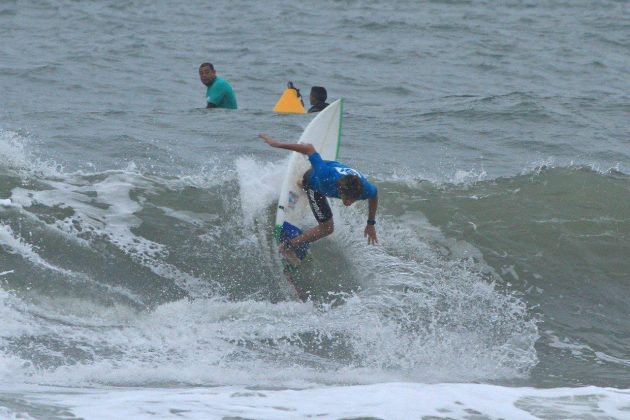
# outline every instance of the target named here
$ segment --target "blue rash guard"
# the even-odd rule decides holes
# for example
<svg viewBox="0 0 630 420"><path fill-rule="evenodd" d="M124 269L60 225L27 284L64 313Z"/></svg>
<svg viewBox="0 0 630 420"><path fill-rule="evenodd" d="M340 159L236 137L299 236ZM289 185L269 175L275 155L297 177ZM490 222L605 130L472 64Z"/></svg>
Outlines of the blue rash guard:
<svg viewBox="0 0 630 420"><path fill-rule="evenodd" d="M312 168L312 173L308 180L309 187L327 197L340 198L337 185L337 181L345 175L355 175L359 177L363 187L364 191L359 200L366 200L377 196L377 188L373 184L369 183L365 177L357 171L338 162L334 161L327 161L322 159L319 153L315 152L309 158Z"/></svg>

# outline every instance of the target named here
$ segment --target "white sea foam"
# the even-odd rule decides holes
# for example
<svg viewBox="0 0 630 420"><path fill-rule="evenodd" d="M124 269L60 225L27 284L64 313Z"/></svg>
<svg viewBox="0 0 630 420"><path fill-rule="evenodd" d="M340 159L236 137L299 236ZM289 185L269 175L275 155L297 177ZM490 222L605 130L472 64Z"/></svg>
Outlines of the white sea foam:
<svg viewBox="0 0 630 420"><path fill-rule="evenodd" d="M169 188L176 189L184 187L192 187L206 189L221 185L234 178L236 173L230 168L225 166L221 158L210 159L195 175L185 175L170 179L164 179L160 178L159 181Z"/></svg>
<svg viewBox="0 0 630 420"><path fill-rule="evenodd" d="M25 167L28 163L27 154L25 150L25 143L26 139L17 133L0 129L0 155L2 158L4 165L9 167L20 168Z"/></svg>
<svg viewBox="0 0 630 420"><path fill-rule="evenodd" d="M239 179L240 197L244 223L250 226L257 215L260 215L268 207L273 203L277 202L280 192L280 186L287 167L288 158L277 164L269 163L262 163L252 158L238 158L235 163Z"/></svg>
<svg viewBox="0 0 630 420"><path fill-rule="evenodd" d="M9 420L10 419L26 419L26 420L30 419L34 419L36 418L29 415L20 410L16 409L8 409L10 408L0 406L0 418Z"/></svg>
<svg viewBox="0 0 630 420"><path fill-rule="evenodd" d="M33 387L2 392L6 399L19 392L19 398L35 406L64 407L75 416L91 420L117 418L149 419L159 417L174 417L189 419L250 418L265 419L346 418L377 418L397 420L416 418L494 418L517 419L560 418L626 418L630 412L630 390L594 387L541 389L527 388L512 388L488 385L466 384L379 383L374 385L275 390L261 388L253 389L240 387L132 389L108 388L93 389L75 388Z"/></svg>
<svg viewBox="0 0 630 420"><path fill-rule="evenodd" d="M51 160L43 160L33 155L30 151L28 146L30 141L28 138L15 132L0 129L0 157L4 167L12 169L21 175L26 176L30 173L38 173L45 176L54 177L63 173L63 168L55 162Z"/></svg>
<svg viewBox="0 0 630 420"><path fill-rule="evenodd" d="M2 224L0 224L0 246L7 252L14 254L18 254L37 265L41 266L48 269L66 274L71 274L71 272L51 264L39 256L39 255L33 248L33 246L24 241L14 233L10 226Z"/></svg>
<svg viewBox="0 0 630 420"><path fill-rule="evenodd" d="M595 354L598 358L599 359L606 362L613 363L630 367L630 360L616 357L607 354L603 352L595 352Z"/></svg>
<svg viewBox="0 0 630 420"><path fill-rule="evenodd" d="M89 247L92 240L105 238L139 263L145 266L158 275L172 279L185 289L193 292L198 289L206 289L199 279L165 262L168 251L163 245L133 233L134 229L140 226L142 220L135 214L142 210L142 195L151 194L154 184L140 175L123 171L111 171L99 175L100 181L89 183L80 177L68 175L62 180L47 180L48 189L32 190L18 187L13 189L11 199L16 206L26 208L36 204L54 208L67 209L71 211L71 216L56 220L53 224L45 225L72 240ZM140 197L135 201L130 194L134 190L141 190Z"/></svg>
<svg viewBox="0 0 630 420"><path fill-rule="evenodd" d="M383 314L393 311L398 314L390 319L379 314L376 320L364 320L357 324L357 329L364 329L365 335L357 334L360 341L373 335L361 348L365 349L368 360L374 354L376 364L400 366L421 371L423 376L432 371L445 375L433 380L465 380L461 375L470 375L465 379L519 376L535 365L537 360L534 344L538 337L535 320L530 317L526 305L516 297L496 289L494 283L480 273L492 273L491 269L484 265L479 252L470 246L462 247L456 259L444 260L432 245L440 238L439 232L426 233L433 229L413 228L413 223L400 224L380 217L378 228L380 247L367 246L362 234L366 210L360 206L345 208L335 203L336 224L335 240L345 243L341 248L353 266L353 270L367 281L363 285L365 290L359 295L363 302L362 307L383 308ZM401 329L411 328L406 334L401 334Z"/></svg>
<svg viewBox="0 0 630 420"><path fill-rule="evenodd" d="M61 305L40 305L28 311L41 314L38 330L72 343L94 355L89 360L78 364L65 362L45 370L25 366L13 372L14 378L29 382L34 378L41 382L67 386L88 385L111 385L142 386L154 383L179 383L217 385L242 385L302 387L320 384L369 383L400 380L431 381L511 377L519 374L519 363L529 363L532 355L525 352L534 340L523 335L521 344L514 342L518 335L504 337L505 343L494 346L485 343L487 326L468 332L448 332L449 327L439 316L433 321L422 320L412 307L419 304L413 293L402 297L386 292L382 299L388 307L369 297L354 296L338 307L320 307L307 303L286 302L275 304L251 301L231 302L217 299L175 302L159 306L155 311L137 313L105 307L75 307L71 300ZM324 349L332 345L339 348L332 357ZM486 285L484 294L493 293L492 288ZM497 315L485 312L491 318Z"/></svg>
<svg viewBox="0 0 630 420"><path fill-rule="evenodd" d="M545 336L551 341L548 343L549 347L550 347L562 350L570 351L573 356L581 356L587 353L593 353L593 349L589 346L584 344L577 343L576 341L569 338L562 338L562 339L554 334L553 331L545 330Z"/></svg>
<svg viewBox="0 0 630 420"><path fill-rule="evenodd" d="M185 211L175 210L167 207L160 206L156 207L161 210L166 216L171 217L184 223L201 227L206 225L207 222L216 221L220 216L216 214L200 213L189 211Z"/></svg>
<svg viewBox="0 0 630 420"><path fill-rule="evenodd" d="M579 343L575 340L568 338L561 338L555 335L553 331L547 330L545 332L545 336L549 341L548 346L554 348L570 352L572 356L584 359L595 358L600 362L604 362L624 366L630 366L630 360L609 355L601 351L597 351L588 345Z"/></svg>
<svg viewBox="0 0 630 420"><path fill-rule="evenodd" d="M33 333L36 324L24 310L24 304L18 299L10 293L0 288L0 318L2 321L2 328L0 328L0 338L5 337L13 337Z"/></svg>

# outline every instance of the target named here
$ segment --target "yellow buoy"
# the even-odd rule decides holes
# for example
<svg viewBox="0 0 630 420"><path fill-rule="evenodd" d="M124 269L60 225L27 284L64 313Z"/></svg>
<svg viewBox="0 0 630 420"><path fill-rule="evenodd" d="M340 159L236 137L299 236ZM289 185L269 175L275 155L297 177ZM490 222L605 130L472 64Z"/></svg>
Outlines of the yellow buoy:
<svg viewBox="0 0 630 420"><path fill-rule="evenodd" d="M273 108L273 112L284 113L288 113L305 114L306 112L298 89L293 86L292 82L288 82L288 86L283 93Z"/></svg>

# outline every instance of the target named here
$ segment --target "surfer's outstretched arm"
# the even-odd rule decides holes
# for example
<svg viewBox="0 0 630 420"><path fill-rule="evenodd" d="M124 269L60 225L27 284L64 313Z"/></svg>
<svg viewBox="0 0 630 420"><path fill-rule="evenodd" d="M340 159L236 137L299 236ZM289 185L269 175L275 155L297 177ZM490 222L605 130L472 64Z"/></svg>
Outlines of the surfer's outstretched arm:
<svg viewBox="0 0 630 420"><path fill-rule="evenodd" d="M278 141L271 138L265 134L259 134L258 136L266 142L269 145L275 148L278 148L290 150L310 156L317 151L312 144L288 143L283 143Z"/></svg>

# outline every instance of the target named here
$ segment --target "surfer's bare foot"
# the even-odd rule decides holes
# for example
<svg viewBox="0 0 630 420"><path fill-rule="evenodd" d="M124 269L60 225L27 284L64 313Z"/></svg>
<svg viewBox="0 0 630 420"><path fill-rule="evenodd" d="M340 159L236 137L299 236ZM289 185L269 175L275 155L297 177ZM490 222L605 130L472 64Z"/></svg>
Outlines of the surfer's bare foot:
<svg viewBox="0 0 630 420"><path fill-rule="evenodd" d="M279 250L284 259L290 264L295 266L300 264L301 260L296 256L295 250L290 247L287 247L284 243L280 245Z"/></svg>
<svg viewBox="0 0 630 420"><path fill-rule="evenodd" d="M297 186L300 190L303 189L303 182L301 179L297 181L296 184Z"/></svg>

